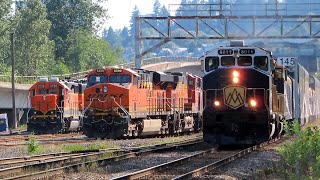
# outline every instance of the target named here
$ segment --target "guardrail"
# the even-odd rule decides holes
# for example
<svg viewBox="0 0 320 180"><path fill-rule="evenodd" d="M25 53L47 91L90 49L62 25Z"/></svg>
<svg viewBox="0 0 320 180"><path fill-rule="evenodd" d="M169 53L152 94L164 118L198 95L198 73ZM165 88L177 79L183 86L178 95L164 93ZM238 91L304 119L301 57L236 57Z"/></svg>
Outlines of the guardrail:
<svg viewBox="0 0 320 180"><path fill-rule="evenodd" d="M198 58L192 57L182 57L184 56L178 57L171 57L161 56L163 57L158 57L143 59L141 62L141 66L147 65L164 62L194 62L198 60ZM51 77L57 77L61 79L70 78L70 80L78 80L85 79L85 77L90 70L86 70L88 71L84 71L75 73L59 75L51 75ZM45 77L43 76L15 76L15 81L16 83L25 84L32 84L37 81L38 81L40 77ZM131 63L127 63L116 65L115 64L116 67L127 68L134 68L134 62L129 62ZM0 75L0 82L11 82L11 76L4 75Z"/></svg>

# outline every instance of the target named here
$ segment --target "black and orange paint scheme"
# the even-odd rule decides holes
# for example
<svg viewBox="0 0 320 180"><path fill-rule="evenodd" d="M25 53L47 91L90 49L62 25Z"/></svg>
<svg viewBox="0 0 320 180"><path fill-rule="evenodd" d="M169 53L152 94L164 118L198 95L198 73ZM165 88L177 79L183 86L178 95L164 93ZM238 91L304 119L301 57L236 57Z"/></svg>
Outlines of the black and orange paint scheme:
<svg viewBox="0 0 320 180"><path fill-rule="evenodd" d="M31 108L28 113L27 131L37 134L58 133L62 132L71 131L77 131L81 129L82 124L84 104L84 96L83 91L85 87L85 84L78 83L72 82L61 81L57 78L52 78L49 82L47 78L41 78L39 82L37 82L29 89L29 93L31 104Z"/></svg>
<svg viewBox="0 0 320 180"><path fill-rule="evenodd" d="M151 135L168 134L173 134L188 131L199 131L202 126L202 78L190 74L174 73L166 73L139 69L135 70L109 67L102 69L95 69L87 74L87 79L88 83L84 93L85 95L85 114L83 128L84 134L89 137L102 138L110 138L114 139L128 137L138 137Z"/></svg>

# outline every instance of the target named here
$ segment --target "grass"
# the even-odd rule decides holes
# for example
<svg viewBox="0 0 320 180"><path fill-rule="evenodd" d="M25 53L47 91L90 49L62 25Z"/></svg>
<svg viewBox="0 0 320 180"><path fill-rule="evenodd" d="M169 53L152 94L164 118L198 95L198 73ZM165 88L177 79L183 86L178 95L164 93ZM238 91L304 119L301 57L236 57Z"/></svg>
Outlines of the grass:
<svg viewBox="0 0 320 180"><path fill-rule="evenodd" d="M60 149L65 152L75 152L80 151L93 150L106 149L115 148L119 148L117 147L111 147L105 144L101 143L91 143L93 144L85 145L79 144L63 145L57 148Z"/></svg>
<svg viewBox="0 0 320 180"><path fill-rule="evenodd" d="M33 134L29 136L27 144L26 143L28 153L31 154L38 154L44 152L44 150L42 146L41 147Z"/></svg>
<svg viewBox="0 0 320 180"><path fill-rule="evenodd" d="M19 127L18 125L17 130L27 130L27 124L19 124Z"/></svg>
<svg viewBox="0 0 320 180"><path fill-rule="evenodd" d="M159 140L154 142L153 144L152 142L152 145L156 145L167 144L179 142L185 140L180 137L171 137L169 138L163 138Z"/></svg>

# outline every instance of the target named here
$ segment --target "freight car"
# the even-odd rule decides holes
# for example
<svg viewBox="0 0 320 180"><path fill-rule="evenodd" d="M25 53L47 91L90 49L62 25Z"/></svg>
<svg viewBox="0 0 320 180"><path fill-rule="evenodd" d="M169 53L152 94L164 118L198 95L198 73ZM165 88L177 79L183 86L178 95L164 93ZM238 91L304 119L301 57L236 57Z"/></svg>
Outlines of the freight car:
<svg viewBox="0 0 320 180"><path fill-rule="evenodd" d="M47 78L40 78L40 81L35 83L29 90L29 95L31 103L31 108L28 113L27 131L37 134L57 133L61 132L72 131L77 131L81 129L82 124L84 104L84 90L86 85L81 83L62 81L55 77L52 77L49 82Z"/></svg>
<svg viewBox="0 0 320 180"><path fill-rule="evenodd" d="M220 47L208 52L201 58L203 69L205 74L203 78L203 88L205 92L205 105L203 115L203 131L204 141L211 143L220 145L239 144L254 144L263 142L273 138L280 137L283 133L283 122L297 119L301 126L309 122L309 118L316 119L319 115L319 81L312 76L309 87L309 73L292 58L288 67L278 61L272 54L272 52L262 48L250 46L244 46L242 41L231 41L230 47Z"/></svg>
<svg viewBox="0 0 320 180"><path fill-rule="evenodd" d="M109 67L111 68L95 69L87 74L88 84L85 90L85 114L83 128L84 134L89 137L102 138L110 138L114 139L128 137L138 137L152 135L159 135L174 134L182 132L199 131L202 125L202 78L190 74L174 73L166 73L139 69L135 70Z"/></svg>

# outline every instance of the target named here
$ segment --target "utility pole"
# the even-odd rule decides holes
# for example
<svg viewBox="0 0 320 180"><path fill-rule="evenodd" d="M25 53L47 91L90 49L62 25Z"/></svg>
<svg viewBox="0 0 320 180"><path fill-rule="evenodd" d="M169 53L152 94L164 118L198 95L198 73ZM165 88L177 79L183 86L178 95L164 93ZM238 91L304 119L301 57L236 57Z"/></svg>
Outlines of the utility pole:
<svg viewBox="0 0 320 180"><path fill-rule="evenodd" d="M15 69L15 58L14 53L15 55L14 51L15 53L14 44L14 32L11 32L10 35L11 47L11 51L12 67L12 74L11 78L12 86L12 129L17 128L16 114L15 97L15 75L14 77Z"/></svg>

